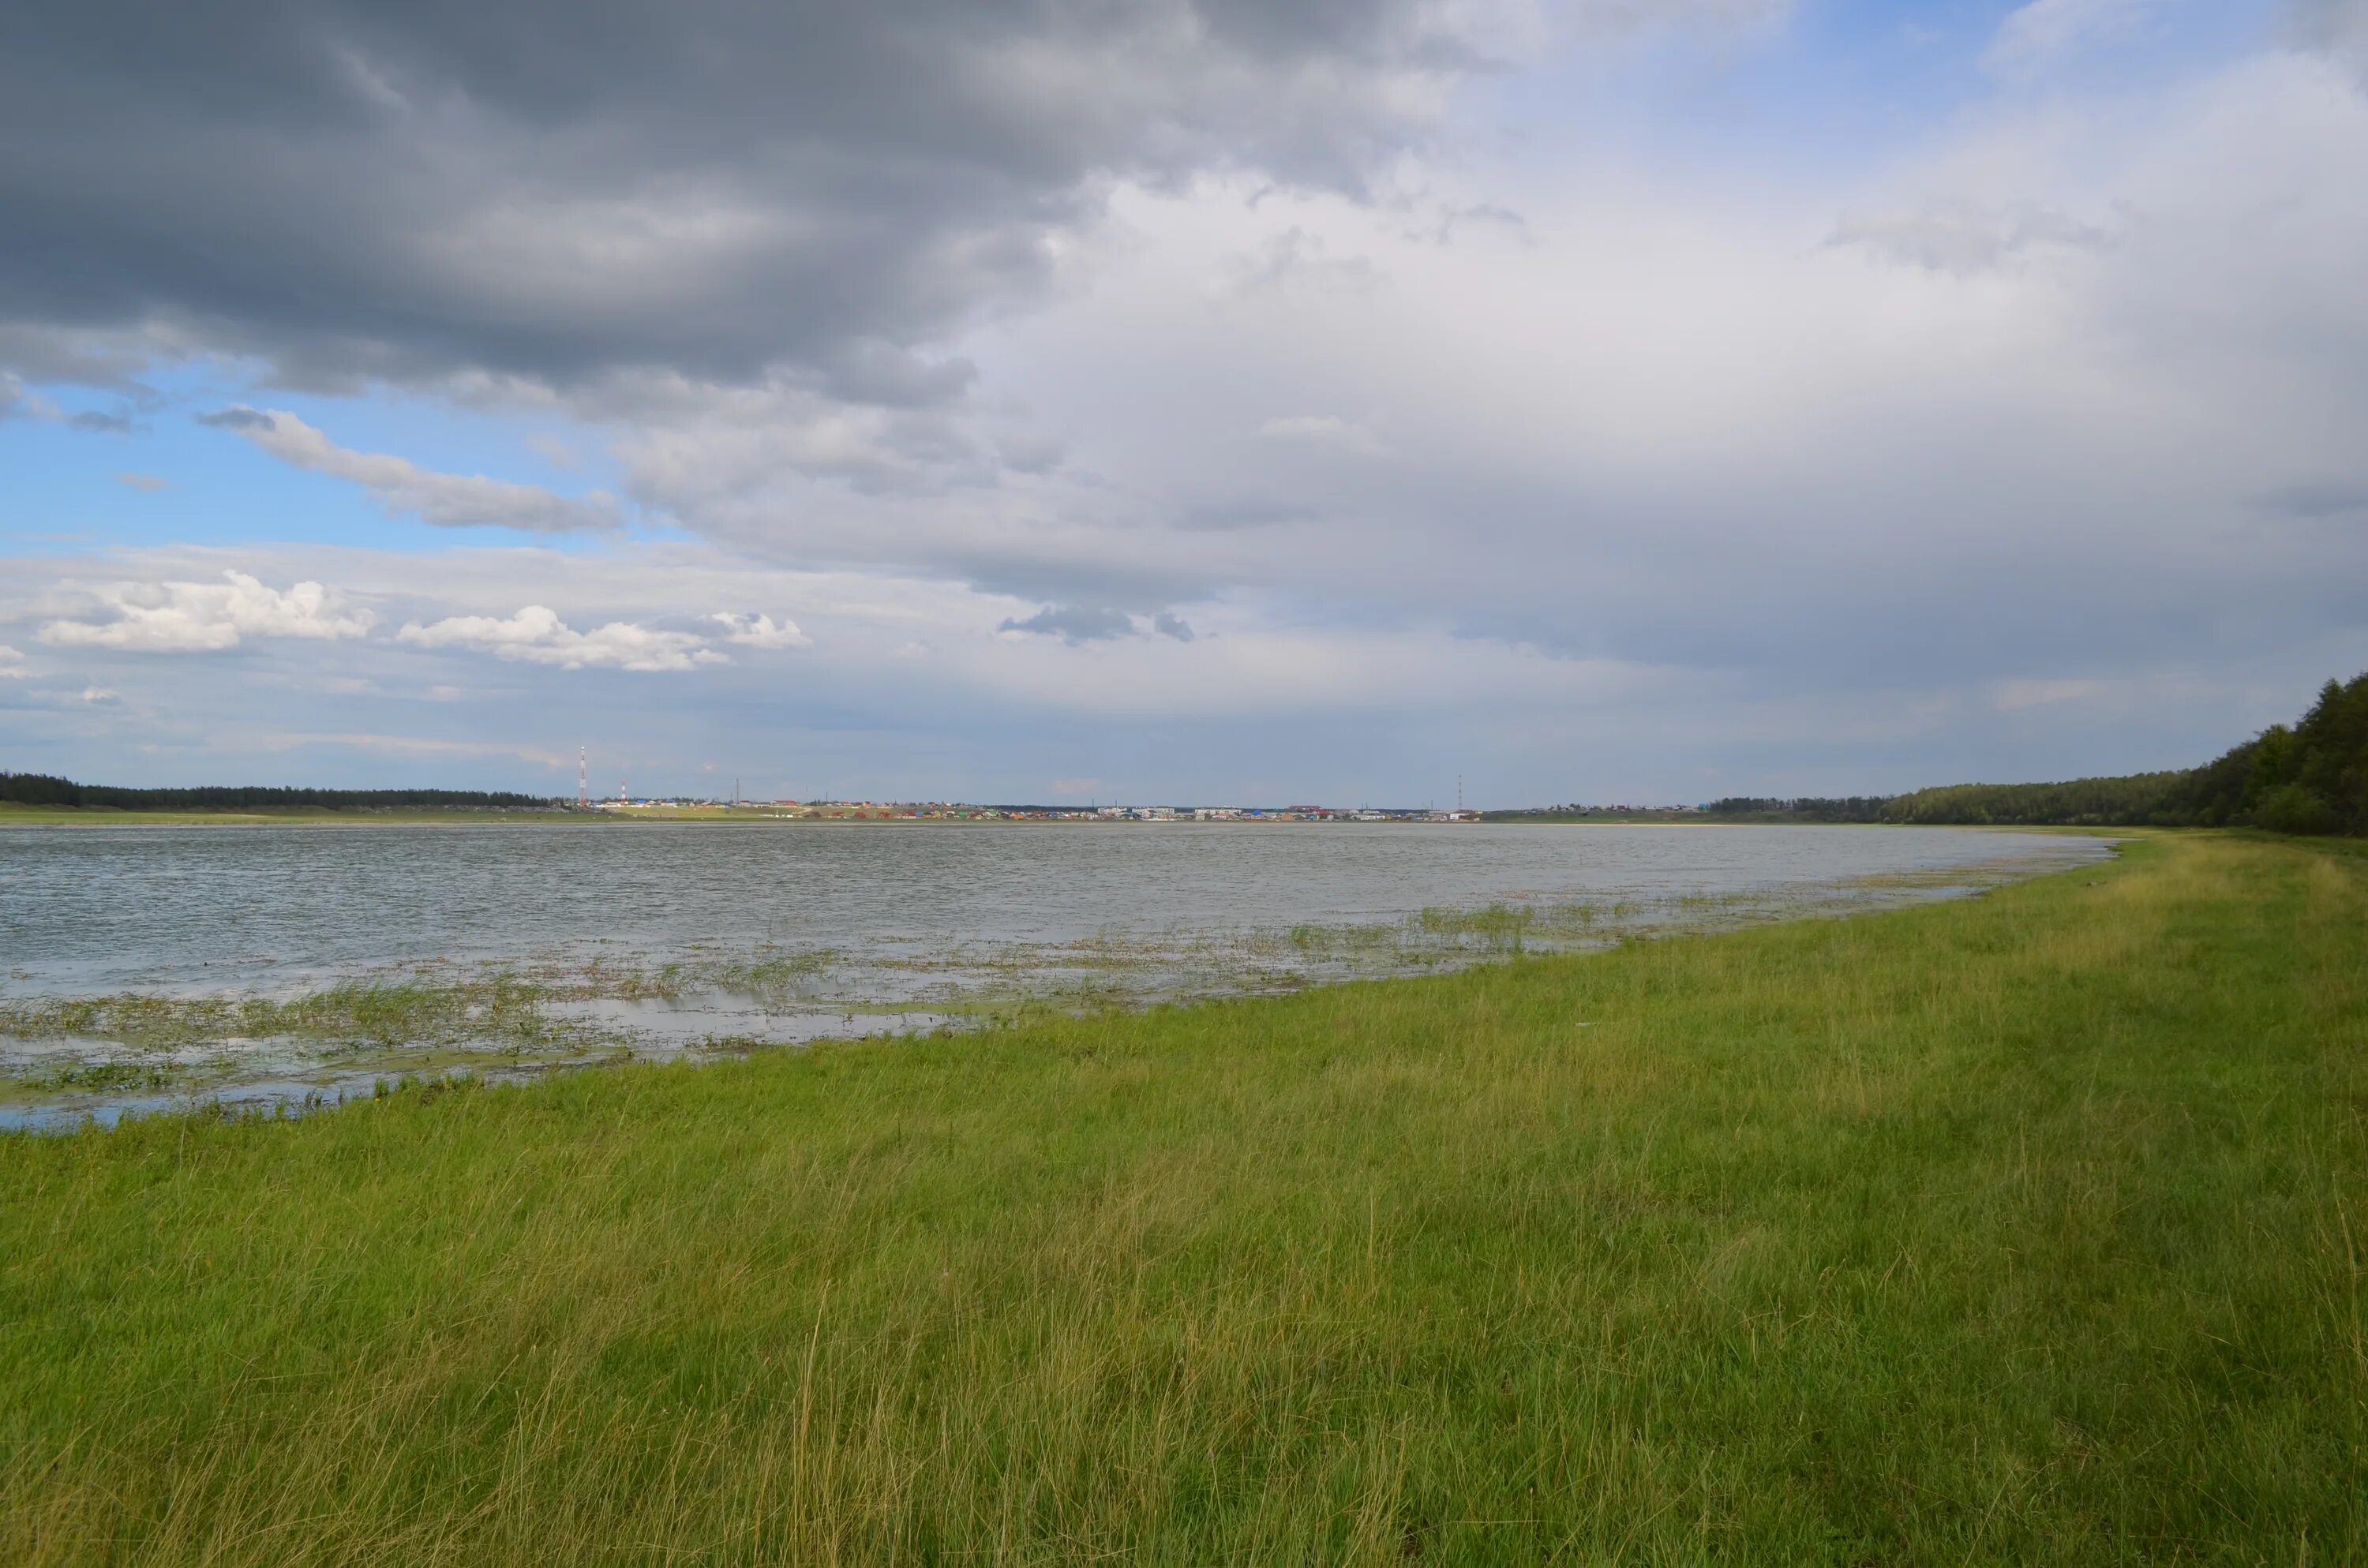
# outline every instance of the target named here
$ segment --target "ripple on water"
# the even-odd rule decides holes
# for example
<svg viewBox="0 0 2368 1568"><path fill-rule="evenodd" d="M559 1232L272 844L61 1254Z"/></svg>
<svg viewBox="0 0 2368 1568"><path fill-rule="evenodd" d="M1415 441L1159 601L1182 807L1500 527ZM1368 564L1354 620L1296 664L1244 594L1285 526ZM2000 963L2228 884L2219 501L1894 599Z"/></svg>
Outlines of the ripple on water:
<svg viewBox="0 0 2368 1568"><path fill-rule="evenodd" d="M626 1057L700 1056L849 1035L934 1029L1051 1008L1079 1010L1434 969L1522 950L1593 945L1637 930L1723 926L1945 897L2111 854L2101 839L1907 828L1139 824L1115 828L889 824L848 827L782 824L195 828L0 829L0 940L12 964L0 995L0 1126L52 1126L219 1100L233 1107L294 1105L368 1090L380 1077L470 1069L502 1077ZM60 998L122 997L127 1023L57 1028ZM245 1015L287 1033L240 1034L225 1025L249 1001L296 1006Z"/></svg>

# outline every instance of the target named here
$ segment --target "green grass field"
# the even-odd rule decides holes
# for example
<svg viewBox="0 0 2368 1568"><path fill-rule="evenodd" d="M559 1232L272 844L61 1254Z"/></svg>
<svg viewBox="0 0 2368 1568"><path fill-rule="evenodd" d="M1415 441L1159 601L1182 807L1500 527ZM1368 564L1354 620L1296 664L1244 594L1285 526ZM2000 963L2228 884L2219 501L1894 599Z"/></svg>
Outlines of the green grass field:
<svg viewBox="0 0 2368 1568"><path fill-rule="evenodd" d="M2140 842L2122 860L1952 903L1248 1001L928 1040L784 1051L722 1065L579 1073L520 1089L406 1092L294 1122L150 1121L108 1134L0 1139L0 1553L7 1563L1021 1562L2346 1562L2368 1557L2368 858L2229 837Z"/></svg>

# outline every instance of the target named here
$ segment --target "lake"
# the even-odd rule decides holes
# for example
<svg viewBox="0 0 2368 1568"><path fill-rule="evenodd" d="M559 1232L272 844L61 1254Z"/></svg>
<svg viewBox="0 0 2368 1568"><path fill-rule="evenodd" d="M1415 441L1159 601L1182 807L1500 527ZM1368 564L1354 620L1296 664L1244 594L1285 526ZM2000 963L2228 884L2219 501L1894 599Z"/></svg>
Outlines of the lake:
<svg viewBox="0 0 2368 1568"><path fill-rule="evenodd" d="M26 826L0 830L0 1121L36 1126L213 1097L242 1104L336 1097L395 1072L538 1072L555 1064L737 1050L820 1037L991 1021L1048 1006L1082 1009L1434 969L1523 950L1585 946L1661 929L1835 913L1963 892L2110 855L2098 838L1913 828L1425 824L556 824Z"/></svg>

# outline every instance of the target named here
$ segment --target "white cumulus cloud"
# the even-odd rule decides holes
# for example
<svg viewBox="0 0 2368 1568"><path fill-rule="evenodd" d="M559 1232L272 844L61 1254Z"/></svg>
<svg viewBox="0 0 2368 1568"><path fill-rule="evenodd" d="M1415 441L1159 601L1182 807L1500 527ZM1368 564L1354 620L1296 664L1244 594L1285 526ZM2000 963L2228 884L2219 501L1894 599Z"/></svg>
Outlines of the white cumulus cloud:
<svg viewBox="0 0 2368 1568"><path fill-rule="evenodd" d="M726 628L726 640L735 644L766 649L811 647L812 641L794 621L785 617L777 622L768 614L740 614L730 612L718 612L712 616L712 619Z"/></svg>
<svg viewBox="0 0 2368 1568"><path fill-rule="evenodd" d="M0 679L21 678L28 673L24 665L24 655L19 650L6 644L0 644Z"/></svg>
<svg viewBox="0 0 2368 1568"><path fill-rule="evenodd" d="M36 635L51 645L158 653L211 652L235 648L247 637L289 637L329 641L364 636L376 619L370 610L347 606L342 595L313 581L298 582L285 591L272 588L248 574L228 569L222 583L176 582L111 584L92 591L100 619L63 619L46 622Z"/></svg>
<svg viewBox="0 0 2368 1568"><path fill-rule="evenodd" d="M460 648L492 653L508 660L575 669L609 668L643 672L684 671L698 665L730 662L696 634L651 629L632 622L612 621L585 632L573 629L547 606L529 605L510 617L461 616L425 624L407 623L397 633L398 641L427 648Z"/></svg>

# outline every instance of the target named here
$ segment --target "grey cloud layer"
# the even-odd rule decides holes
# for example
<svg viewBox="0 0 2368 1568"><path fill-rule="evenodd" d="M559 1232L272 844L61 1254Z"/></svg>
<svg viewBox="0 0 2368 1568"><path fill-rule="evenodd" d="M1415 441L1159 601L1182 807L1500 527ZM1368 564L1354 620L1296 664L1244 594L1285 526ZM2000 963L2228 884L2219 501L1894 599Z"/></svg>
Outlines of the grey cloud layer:
<svg viewBox="0 0 2368 1568"><path fill-rule="evenodd" d="M781 365L834 396L923 404L961 392L969 368L915 359L908 349L1047 278L1051 238L1078 216L1096 175L1178 176L1210 162L1258 165L1292 178L1346 185L1419 123L1442 85L1477 61L1464 10L1408 0L1153 0L1108 7L1044 0L867 0L867 4L598 1L555 11L454 0L150 7L120 0L28 0L0 10L0 199L11 233L0 251L0 322L35 329L142 327L192 346L260 352L297 377L429 376L472 370L563 383L637 369L743 381Z"/></svg>

